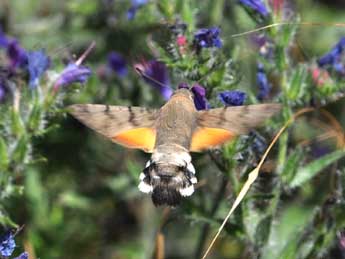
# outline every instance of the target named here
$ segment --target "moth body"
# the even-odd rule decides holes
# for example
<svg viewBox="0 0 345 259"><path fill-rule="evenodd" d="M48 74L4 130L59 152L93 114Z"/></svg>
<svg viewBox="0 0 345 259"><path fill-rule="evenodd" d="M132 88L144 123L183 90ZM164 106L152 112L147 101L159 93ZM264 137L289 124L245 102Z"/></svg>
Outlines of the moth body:
<svg viewBox="0 0 345 259"><path fill-rule="evenodd" d="M197 181L194 167L191 162L191 157L189 152L192 136L196 126L196 120L197 112L194 106L193 97L190 91L183 89L178 92L161 108L156 121L157 126L155 147L151 157L143 173L145 177L141 179L138 187L143 192L152 193L152 200L155 205L167 204L171 206L178 204L182 196L190 196L194 191L194 185Z"/></svg>

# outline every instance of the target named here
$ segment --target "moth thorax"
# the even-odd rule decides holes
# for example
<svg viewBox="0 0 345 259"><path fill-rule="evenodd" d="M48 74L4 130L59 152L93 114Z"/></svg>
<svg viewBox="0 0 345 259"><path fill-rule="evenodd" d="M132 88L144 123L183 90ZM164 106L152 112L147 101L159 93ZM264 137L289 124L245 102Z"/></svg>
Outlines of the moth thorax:
<svg viewBox="0 0 345 259"><path fill-rule="evenodd" d="M190 156L188 153L184 153L176 160L172 160L171 155L168 160L167 157L162 155L153 155L150 161L147 162L146 167L140 175L139 190L145 193L151 193L153 203L157 206L166 204L170 206L174 206L178 204L183 196L191 196L194 191L194 186L197 182L195 175L195 170L191 162ZM155 158L161 158L157 160L152 160Z"/></svg>

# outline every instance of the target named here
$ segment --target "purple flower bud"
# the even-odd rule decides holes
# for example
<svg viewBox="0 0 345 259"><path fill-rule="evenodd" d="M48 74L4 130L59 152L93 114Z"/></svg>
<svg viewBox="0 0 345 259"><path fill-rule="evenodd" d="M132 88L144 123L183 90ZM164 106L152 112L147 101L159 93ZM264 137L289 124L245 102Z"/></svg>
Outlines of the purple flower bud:
<svg viewBox="0 0 345 259"><path fill-rule="evenodd" d="M116 52L110 52L108 56L108 66L111 70L115 72L121 77L122 77L126 76L128 72L127 67L127 63L125 59L124 59L122 55Z"/></svg>
<svg viewBox="0 0 345 259"><path fill-rule="evenodd" d="M13 259L28 259L29 258L29 254L27 252L23 252L23 253L18 256L19 257L17 257Z"/></svg>
<svg viewBox="0 0 345 259"><path fill-rule="evenodd" d="M64 86L77 82L81 83L85 83L90 75L91 75L91 71L88 67L84 66L79 66L74 63L69 63L66 67L61 73L59 78L57 80L54 85L54 89L57 90L60 86Z"/></svg>
<svg viewBox="0 0 345 259"><path fill-rule="evenodd" d="M0 239L0 255L7 257L11 256L16 246L13 234L9 231L8 232L1 236Z"/></svg>
<svg viewBox="0 0 345 259"><path fill-rule="evenodd" d="M139 64L136 65L136 69L140 72L146 82L152 86L158 89L165 100L171 99L170 98L173 92L170 86L170 81L167 68L165 64L161 62L154 60L150 60L150 61Z"/></svg>
<svg viewBox="0 0 345 259"><path fill-rule="evenodd" d="M234 90L232 91L224 91L218 94L218 98L224 105L229 106L238 106L243 105L244 102L246 98L246 93L245 93L241 91Z"/></svg>
<svg viewBox="0 0 345 259"><path fill-rule="evenodd" d="M27 53L28 64L29 78L29 86L33 88L37 86L40 78L43 74L49 67L50 63L49 57L45 54L45 52L43 49L36 51L31 51Z"/></svg>
<svg viewBox="0 0 345 259"><path fill-rule="evenodd" d="M9 57L10 61L10 67L13 69L18 67L22 67L26 66L28 61L27 58L27 54L25 50L25 49L22 48L16 40L13 40L9 42L7 48L7 56Z"/></svg>
<svg viewBox="0 0 345 259"><path fill-rule="evenodd" d="M257 96L257 97L259 100L263 100L265 98L269 95L271 89L271 85L268 80L267 76L265 72L262 64L258 64L257 73L256 75L258 88L259 88L259 92Z"/></svg>
<svg viewBox="0 0 345 259"><path fill-rule="evenodd" d="M197 110L204 110L209 108L209 106L208 102L206 98L206 92L205 88L198 84L195 84L191 89L191 90L194 95L194 103Z"/></svg>
<svg viewBox="0 0 345 259"><path fill-rule="evenodd" d="M218 27L213 27L208 29L204 28L198 30L194 35L194 44L196 45L197 49L214 47L221 48L222 46L222 42L220 38L220 28Z"/></svg>
<svg viewBox="0 0 345 259"><path fill-rule="evenodd" d="M265 4L262 0L239 0L239 3L245 7L246 8L250 10L260 14L261 16L266 17L269 15L268 9L267 8Z"/></svg>

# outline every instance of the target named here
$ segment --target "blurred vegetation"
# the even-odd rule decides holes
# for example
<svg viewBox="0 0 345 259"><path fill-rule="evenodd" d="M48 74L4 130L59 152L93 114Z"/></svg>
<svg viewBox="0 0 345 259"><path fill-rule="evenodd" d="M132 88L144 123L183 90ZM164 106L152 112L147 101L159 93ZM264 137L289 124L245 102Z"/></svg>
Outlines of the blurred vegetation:
<svg viewBox="0 0 345 259"><path fill-rule="evenodd" d="M297 110L308 107L316 108L313 112L296 121L280 139L263 168L258 179L240 207L230 219L208 258L345 258L345 205L344 134L341 126L345 123L343 97L345 77L330 67L318 67L317 60L331 49L345 34L345 28L331 23L345 23L345 6L342 2L331 4L327 1L264 1L270 13L269 17L263 17L233 1L189 0L151 1L139 7L133 20L128 20L127 13L135 1L91 0L54 1L50 0L1 0L0 5L0 25L5 34L17 39L26 51L44 48L50 59L50 67L34 90L27 85L27 76L22 70L8 80L17 86L0 104L0 222L3 229L24 227L16 236L18 248L15 255L25 250L34 258L160 258L163 249L166 258L200 258L225 216L250 171L254 168L276 132ZM175 89L179 83L200 84L207 89L207 97L212 107L221 107L222 103L216 97L220 91L237 89L247 93L245 104L264 102L278 102L283 104L283 112L263 127L239 138L220 149L192 155L199 182L197 191L177 208L155 208L148 195L141 194L137 188L139 175L150 155L134 150L125 149L112 143L86 128L66 113L65 106L76 103L94 103L159 107L165 102L157 89L150 86L133 68L136 64L153 59L160 60L167 65L170 77L170 86ZM64 87L55 92L53 82L69 62L75 62L94 40L97 45L82 63L92 69L92 74L85 84L75 84ZM193 49L193 36L199 28L221 27L222 48ZM109 69L108 54L113 51L123 55L127 63L128 75L122 76ZM258 62L262 65L271 85L270 93L259 101L257 97L260 90L257 84ZM232 35L281 21L292 23L236 37ZM188 43L183 50L176 43L176 37L184 35ZM0 48L0 67L4 70L5 52ZM321 26L295 23L304 21L325 24ZM265 37L264 45L258 44L256 37ZM18 91L20 95L19 106L15 102ZM282 4L279 10L274 10L274 4Z"/></svg>

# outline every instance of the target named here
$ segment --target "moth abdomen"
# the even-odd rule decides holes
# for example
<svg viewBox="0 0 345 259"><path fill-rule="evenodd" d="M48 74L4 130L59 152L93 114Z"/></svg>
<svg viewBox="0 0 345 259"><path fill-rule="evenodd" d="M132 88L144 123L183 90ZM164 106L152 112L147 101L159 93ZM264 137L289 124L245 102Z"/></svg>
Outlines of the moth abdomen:
<svg viewBox="0 0 345 259"><path fill-rule="evenodd" d="M140 182L138 187L140 191L151 194L153 203L157 206L163 205L176 206L184 196L190 196L194 191L194 185L197 181L195 174L195 170L191 162L191 158L188 152L175 153L175 157L170 154L164 154L155 152L152 156L151 160L146 164L146 167L140 175Z"/></svg>

